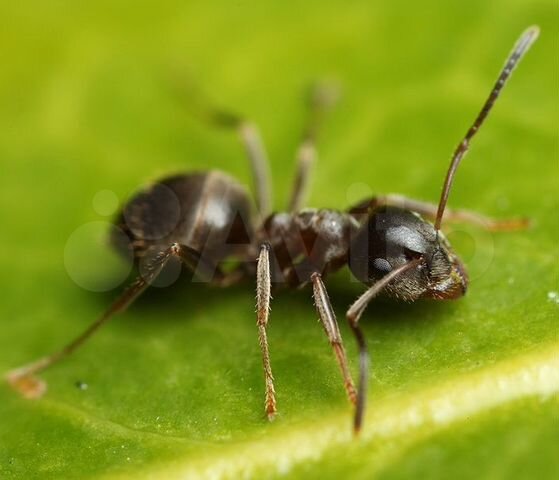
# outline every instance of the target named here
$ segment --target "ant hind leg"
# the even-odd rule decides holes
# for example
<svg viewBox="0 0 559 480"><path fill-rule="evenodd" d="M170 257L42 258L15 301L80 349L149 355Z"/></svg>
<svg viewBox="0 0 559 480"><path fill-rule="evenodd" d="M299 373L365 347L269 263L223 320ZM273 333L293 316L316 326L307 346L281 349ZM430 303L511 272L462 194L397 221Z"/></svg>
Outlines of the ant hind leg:
<svg viewBox="0 0 559 480"><path fill-rule="evenodd" d="M159 274L174 253L172 246L158 255L147 268L110 306L107 310L80 335L60 350L26 365L15 369L7 373L6 378L9 384L26 398L32 399L41 397L46 391L46 383L40 379L36 375L68 356L87 341L99 328L110 320L115 314L123 312L133 301L137 299Z"/></svg>
<svg viewBox="0 0 559 480"><path fill-rule="evenodd" d="M243 145L251 166L256 203L260 215L264 220L271 211L271 200L272 194L270 181L269 160L258 127L253 123L233 112L227 111L215 106L206 96L185 79L173 82L174 89L191 113L203 121L217 127L231 129L237 132Z"/></svg>
<svg viewBox="0 0 559 480"><path fill-rule="evenodd" d="M114 315L122 312L140 296L144 291L155 279L163 269L171 257L177 257L202 281L214 282L218 284L227 282L231 283L237 278L224 273L212 263L203 259L198 252L186 246L175 243L165 250L157 255L142 273L110 306L105 312L82 333L71 342L58 351L7 373L6 378L9 384L26 398L38 398L46 392L46 383L35 376L54 364L67 357L87 341L97 330L111 319Z"/></svg>
<svg viewBox="0 0 559 480"><path fill-rule="evenodd" d="M296 154L297 170L288 207L289 212L297 212L304 206L309 188L311 171L317 157L316 143L318 132L323 121L324 114L328 111L337 100L339 94L337 86L326 82L319 82L312 86L308 103L308 117L307 124L304 130L301 141Z"/></svg>

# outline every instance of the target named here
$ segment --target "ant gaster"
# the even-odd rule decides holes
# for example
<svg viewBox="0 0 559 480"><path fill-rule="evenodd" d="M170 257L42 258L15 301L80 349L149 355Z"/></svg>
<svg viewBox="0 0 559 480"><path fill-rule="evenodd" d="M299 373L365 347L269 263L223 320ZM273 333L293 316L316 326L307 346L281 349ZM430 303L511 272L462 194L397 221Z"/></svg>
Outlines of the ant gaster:
<svg viewBox="0 0 559 480"><path fill-rule="evenodd" d="M217 171L184 174L165 179L131 199L119 216L117 224L131 242L128 246L140 264L145 266L140 275L88 329L61 350L10 372L7 377L10 384L28 398L39 397L46 389L46 384L37 378L36 374L69 355L115 314L123 311L154 281L171 259L178 259L200 279L222 286L234 284L247 277L257 277L257 325L265 376L265 412L271 420L276 413L276 397L267 338L267 331L272 287L284 285L296 288L311 284L316 309L340 367L348 397L355 406L354 431L358 432L362 425L366 401L368 356L364 335L358 322L368 304L383 290L388 296L407 301L428 298L437 300L458 298L465 294L468 284L467 272L440 230L442 221L466 221L494 230L511 230L526 227L526 220L497 221L466 210L444 211L457 167L469 148L470 141L483 123L511 73L537 37L540 29L533 25L521 35L475 121L455 150L446 176L438 205L412 200L396 195L369 198L345 212L328 209L302 209L311 168L316 156L315 143L318 127L332 100L332 90L318 87L311 98L309 124L297 153L298 170L288 212L270 214L270 194L267 159L258 131L254 125L234 115L211 109L205 109L206 119L219 125L234 128L240 136L251 164L255 185L258 222L254 219L249 196L239 183L225 174ZM347 320L357 342L360 354L358 389L354 387L336 318L324 282L326 274L349 265L354 276L369 288L347 309ZM222 270L223 262L234 258L238 263L236 269ZM434 219L433 225L421 217Z"/></svg>

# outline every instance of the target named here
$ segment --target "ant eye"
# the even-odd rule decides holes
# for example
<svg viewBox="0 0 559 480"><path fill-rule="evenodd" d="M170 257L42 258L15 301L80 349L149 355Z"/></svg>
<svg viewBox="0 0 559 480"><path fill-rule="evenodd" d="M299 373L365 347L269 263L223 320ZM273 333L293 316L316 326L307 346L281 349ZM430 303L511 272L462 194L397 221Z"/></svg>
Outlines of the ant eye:
<svg viewBox="0 0 559 480"><path fill-rule="evenodd" d="M385 259L381 258L375 258L373 262L373 266L377 271L385 273L389 273L392 269L392 267L389 262Z"/></svg>

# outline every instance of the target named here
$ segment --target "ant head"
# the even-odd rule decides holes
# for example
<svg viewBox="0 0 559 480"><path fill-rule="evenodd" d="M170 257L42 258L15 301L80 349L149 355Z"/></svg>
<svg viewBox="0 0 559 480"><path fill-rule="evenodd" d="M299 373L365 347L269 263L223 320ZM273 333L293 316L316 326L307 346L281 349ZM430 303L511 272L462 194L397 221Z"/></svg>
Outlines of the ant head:
<svg viewBox="0 0 559 480"><path fill-rule="evenodd" d="M462 296L467 289L468 279L464 266L454 253L440 230L446 205L457 168L468 150L472 139L481 127L508 79L520 60L538 37L539 30L538 26L532 26L525 31L517 41L483 107L463 139L458 145L453 155L444 182L434 224L432 225L413 212L399 208L386 206L373 210L359 229L357 235L350 244L349 265L354 275L365 284L371 285L389 273L398 269L398 274L384 287L389 295L411 301L421 298L452 299Z"/></svg>
<svg viewBox="0 0 559 480"><path fill-rule="evenodd" d="M415 260L419 261L417 266L404 272L387 285L386 291L390 296L405 300L412 301L422 298L443 299L454 299L465 294L468 283L467 273L462 263L452 250L446 238L429 223L413 212L395 207L384 206L374 211L360 229L351 243L349 264L353 274L365 284L371 285L393 270Z"/></svg>

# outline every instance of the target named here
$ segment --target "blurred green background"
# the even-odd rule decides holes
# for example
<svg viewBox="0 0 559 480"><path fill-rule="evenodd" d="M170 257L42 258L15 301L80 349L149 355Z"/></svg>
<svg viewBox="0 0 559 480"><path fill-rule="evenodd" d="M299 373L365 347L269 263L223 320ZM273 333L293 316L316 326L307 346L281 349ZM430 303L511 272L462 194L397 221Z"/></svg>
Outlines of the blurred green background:
<svg viewBox="0 0 559 480"><path fill-rule="evenodd" d="M479 109L517 36L530 24L539 24L543 34L516 72L460 170L449 203L501 217L530 216L536 221L532 231L493 235L465 226L450 235L471 270L470 294L456 303L403 305L382 300L368 310L363 321L373 359L369 412L363 437L355 442L350 435L350 412L332 353L314 313L310 292L283 292L274 299L269 336L281 415L272 425L263 420L263 382L254 318L253 286L249 284L220 292L182 280L168 289L154 289L105 329L76 356L45 374L50 390L41 401L22 401L2 383L0 387L0 479L145 478L555 478L557 470L559 268L558 247L559 6L555 0L337 2L321 1L267 3L250 1L87 2L41 1L3 2L0 6L0 247L0 371L5 371L59 347L91 322L117 293L82 289L68 274L74 267L84 282L118 283L123 271L102 240L115 196L122 203L138 186L174 170L224 169L248 185L250 177L242 149L233 135L211 129L192 118L169 89L169 72L184 72L219 104L241 112L260 125L272 161L275 208L285 205L293 176L294 152L304 121L303 92L314 79L333 76L343 85L343 100L325 123L310 205L343 208L372 192L396 192L436 202L450 154ZM340 320L347 306L363 289L343 271L328 284ZM355 349L347 327L340 322L354 370L357 366ZM86 391L75 387L78 380L88 385Z"/></svg>

